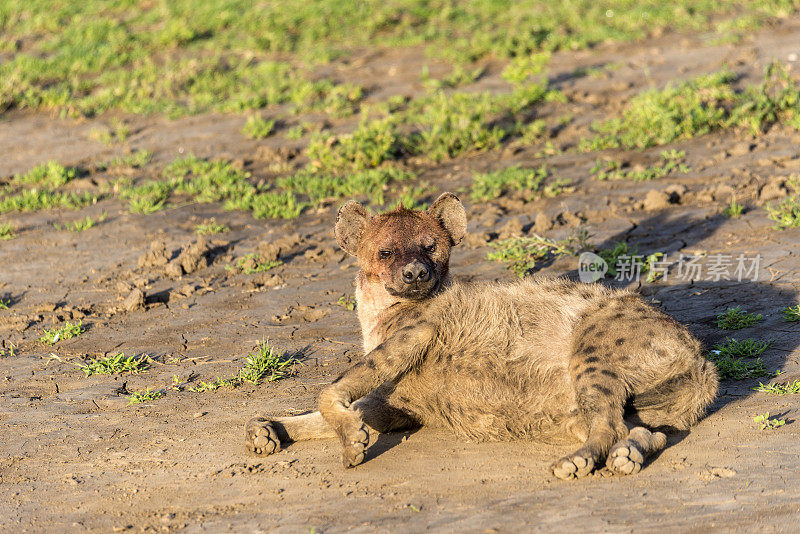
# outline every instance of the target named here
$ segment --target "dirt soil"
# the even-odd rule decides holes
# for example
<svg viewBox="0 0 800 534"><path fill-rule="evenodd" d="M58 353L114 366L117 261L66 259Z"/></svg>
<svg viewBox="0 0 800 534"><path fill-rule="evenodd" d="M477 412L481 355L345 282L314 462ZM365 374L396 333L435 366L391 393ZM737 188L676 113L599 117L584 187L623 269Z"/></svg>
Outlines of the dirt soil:
<svg viewBox="0 0 800 534"><path fill-rule="evenodd" d="M346 471L340 465L338 444L332 441L296 443L272 457L254 457L243 446L243 423L255 414L296 414L313 409L320 389L362 355L356 315L335 303L342 295L352 295L356 264L336 247L332 232L337 202L290 221L257 221L245 212L226 212L217 204L185 204L147 216L130 214L119 201L105 200L78 213L48 211L0 216L17 227L18 238L0 242L0 296L13 302L0 319L0 493L0 530L7 532L239 531L244 532L505 531L795 531L800 514L800 398L752 392L759 380L724 381L712 411L688 436L671 435L669 447L636 476L563 482L550 477L548 464L570 447L529 443L468 443L434 430L375 437L364 465ZM467 203L472 237L453 254L452 271L464 279L511 279L513 274L486 258L489 238L532 229L549 237L563 238L579 223L591 230L593 243L606 247L624 239L646 252L663 251L674 261L681 254L761 255L758 280L685 282L675 276L637 289L688 326L710 346L728 336L775 340L763 358L768 368L782 370L781 382L800 378L800 324L781 321L780 308L795 304L800 282L800 229L776 231L762 206L787 194L781 180L800 171L800 134L777 126L758 138L726 131L670 146L684 151L691 172L645 183L597 181L589 176L596 155L566 151L547 160L577 187L572 194L529 202L507 197L480 205ZM576 120L554 134L554 145L569 147L594 119L619 111L622 99L642 90L729 66L746 81L754 82L772 57L800 68L800 19L794 18L738 44L708 45L705 36L667 36L643 43L554 56L552 79L572 100L565 108ZM152 149L158 166L183 153L235 159L257 177L285 142L280 135L264 141L242 140L243 117L230 115L179 119L131 117L130 149ZM79 122L15 111L0 118L0 177L54 158L64 165L87 165L120 152L87 138L94 121ZM303 359L295 376L271 383L200 393L172 390L173 377L190 385L233 373L253 346L263 338ZM372 53L341 67L340 75L382 91L418 91L422 53ZM537 165L536 148L510 147L416 169L437 192L468 187L473 173L514 163ZM154 242L163 241L168 260L197 241L193 226L211 216L232 230L210 238L186 274L167 270L151 257L139 262ZM118 352L151 354L156 363L142 374L86 377L77 366L83 358ZM252 276L228 271L225 266L262 244L281 239L283 267ZM715 315L734 305L765 315L762 324L732 334L714 326ZM36 341L44 329L82 318L86 333L49 348ZM103 224L78 234L53 229L53 222L109 213ZM661 148L631 153L608 151L602 154L636 165L657 163ZM128 407L126 393L147 387L165 390L164 398ZM568 257L543 266L539 273L576 276L577 259ZM752 417L766 412L786 419L785 427L759 431ZM748 208L739 220L720 215L733 194ZM477 89L499 88L499 68L490 64ZM574 77L575 68L616 64L601 77ZM100 174L82 178L84 188L106 178Z"/></svg>

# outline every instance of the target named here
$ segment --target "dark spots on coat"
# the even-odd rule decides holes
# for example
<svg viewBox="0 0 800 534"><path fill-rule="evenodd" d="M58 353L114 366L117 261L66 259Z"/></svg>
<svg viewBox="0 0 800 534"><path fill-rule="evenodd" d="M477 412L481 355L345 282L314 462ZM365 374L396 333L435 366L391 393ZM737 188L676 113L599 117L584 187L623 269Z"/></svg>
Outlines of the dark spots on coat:
<svg viewBox="0 0 800 534"><path fill-rule="evenodd" d="M595 337L599 337L597 338L604 336L607 332L607 330L603 329L605 330L598 330L595 335Z"/></svg>
<svg viewBox="0 0 800 534"><path fill-rule="evenodd" d="M593 366L592 366L585 368L585 373L589 374L591 373L595 373L597 370L597 368Z"/></svg>
<svg viewBox="0 0 800 534"><path fill-rule="evenodd" d="M588 363L592 363L599 362L600 360L600 358L596 356L587 357L585 361Z"/></svg>
<svg viewBox="0 0 800 534"><path fill-rule="evenodd" d="M662 358L666 358L668 354L667 353L664 349L660 348L656 348L655 351L658 356Z"/></svg>
<svg viewBox="0 0 800 534"><path fill-rule="evenodd" d="M590 333L596 329L598 325L594 324L589 324L591 325L586 326L584 330L584 334L586 334Z"/></svg>
<svg viewBox="0 0 800 534"><path fill-rule="evenodd" d="M616 373L612 371L607 369L603 369L602 371L601 369L601 374L602 374L609 377L613 379L618 379L618 375Z"/></svg>
<svg viewBox="0 0 800 534"><path fill-rule="evenodd" d="M625 338L621 337L621 338L616 339L615 344L618 346L620 346L626 342Z"/></svg>
<svg viewBox="0 0 800 534"><path fill-rule="evenodd" d="M368 358L366 361L366 366L371 370L375 370L377 367L376 363L373 358Z"/></svg>
<svg viewBox="0 0 800 534"><path fill-rule="evenodd" d="M624 315L624 313L622 312L616 312L611 318L617 320L622 318Z"/></svg>
<svg viewBox="0 0 800 534"><path fill-rule="evenodd" d="M650 329L649 328L646 332L646 335L651 338L655 336L655 334L654 330Z"/></svg>
<svg viewBox="0 0 800 534"><path fill-rule="evenodd" d="M605 302L601 302L597 304L597 308L600 309L602 309L606 307L606 303Z"/></svg>
<svg viewBox="0 0 800 534"><path fill-rule="evenodd" d="M612 391L608 388L600 384L592 384L592 388L596 390L602 394L606 396L610 396L612 395Z"/></svg>
<svg viewBox="0 0 800 534"><path fill-rule="evenodd" d="M597 347L593 345L590 345L583 348L582 351L585 354L592 354L597 351Z"/></svg>

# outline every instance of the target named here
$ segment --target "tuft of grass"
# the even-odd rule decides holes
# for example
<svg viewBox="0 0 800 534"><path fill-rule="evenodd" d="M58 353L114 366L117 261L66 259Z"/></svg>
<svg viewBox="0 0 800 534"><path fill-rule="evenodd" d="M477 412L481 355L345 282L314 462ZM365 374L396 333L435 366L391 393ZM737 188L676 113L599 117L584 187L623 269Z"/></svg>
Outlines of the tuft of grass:
<svg viewBox="0 0 800 534"><path fill-rule="evenodd" d="M18 194L6 197L0 200L0 214L14 211L23 212L29 212L47 209L63 208L70 209L80 209L88 205L96 203L99 199L97 195L90 193L73 193L55 192L47 190L40 190L35 188L24 190Z"/></svg>
<svg viewBox="0 0 800 534"><path fill-rule="evenodd" d="M60 341L77 337L85 331L82 325L82 320L80 320L76 323L66 322L63 326L56 328L46 329L43 333L38 342L49 345L54 345Z"/></svg>
<svg viewBox="0 0 800 534"><path fill-rule="evenodd" d="M719 328L729 330L736 330L748 327L761 321L764 317L760 314L751 314L741 309L740 305L733 308L728 308L726 311L719 314L716 319L716 324Z"/></svg>
<svg viewBox="0 0 800 534"><path fill-rule="evenodd" d="M725 207L722 213L724 217L733 218L738 218L743 214L744 206L736 202L735 197L732 197L729 205Z"/></svg>
<svg viewBox="0 0 800 534"><path fill-rule="evenodd" d="M749 338L740 341L733 338L726 338L724 342L715 344L713 351L717 356L727 358L753 358L760 355L773 344L773 340L768 340L762 341Z"/></svg>
<svg viewBox="0 0 800 534"><path fill-rule="evenodd" d="M275 349L266 341L261 341L247 357L241 369L229 378L217 378L210 382L200 381L198 385L187 389L194 392L214 391L222 387L233 388L245 383L257 384L264 380L271 382L293 375L295 371L295 367L300 361L293 357L287 357L284 351Z"/></svg>
<svg viewBox="0 0 800 534"><path fill-rule="evenodd" d="M337 135L318 135L311 139L306 150L312 169L330 172L356 171L376 167L385 161L393 159L399 154L400 148L399 135L396 128L394 119L378 119L370 121L363 120L352 133Z"/></svg>
<svg viewBox="0 0 800 534"><path fill-rule="evenodd" d="M662 165L657 165L638 170L634 169L624 169L622 163L615 160L605 161L598 159L590 172L595 173L598 180L619 180L648 181L664 177L673 173L686 173L691 170L681 162L685 156L685 152L673 150L661 152Z"/></svg>
<svg viewBox="0 0 800 534"><path fill-rule="evenodd" d="M226 270L232 271L237 270L242 272L245 274L252 274L267 271L283 264L281 260L264 261L260 255L256 253L250 253L237 260L233 267L230 265L226 266Z"/></svg>
<svg viewBox="0 0 800 534"><path fill-rule="evenodd" d="M137 374L148 370L152 361L150 357L146 355L134 356L127 356L122 353L118 353L112 356L107 356L100 358L92 359L80 367L87 377L94 375L117 374L128 373Z"/></svg>
<svg viewBox="0 0 800 534"><path fill-rule="evenodd" d="M712 356L708 358L717 368L720 378L724 380L743 380L751 378L766 377L776 376L774 372L768 370L759 357L754 360L746 360L739 358L721 357Z"/></svg>
<svg viewBox="0 0 800 534"><path fill-rule="evenodd" d="M52 189L62 186L76 178L78 173L77 169L64 167L53 160L35 167L25 174L15 174L13 179L15 183L30 185Z"/></svg>
<svg viewBox="0 0 800 534"><path fill-rule="evenodd" d="M356 307L356 301L353 297L348 295L344 295L339 298L336 303L338 305L349 311L353 311Z"/></svg>
<svg viewBox="0 0 800 534"><path fill-rule="evenodd" d="M487 258L492 261L498 261L506 264L507 268L522 278L534 269L537 264L547 260L566 255L575 256L579 250L586 247L587 233L580 231L574 235L559 241L548 239L538 235L500 240L490 244L496 251L488 253Z"/></svg>
<svg viewBox="0 0 800 534"><path fill-rule="evenodd" d="M753 418L754 422L759 425L759 430L771 429L775 429L786 424L786 420L784 419L770 418L770 412L765 412L764 414L758 415Z"/></svg>
<svg viewBox="0 0 800 534"><path fill-rule="evenodd" d="M298 200L295 195L288 191L280 193L269 191L260 193L250 193L238 198L233 198L226 200L224 207L228 210L244 210L251 211L254 218L259 219L273 218L288 219L295 218L305 209L306 205Z"/></svg>
<svg viewBox="0 0 800 534"><path fill-rule="evenodd" d="M797 305L793 307L786 307L781 310L783 317L783 321L794 322L800 322L800 305Z"/></svg>
<svg viewBox="0 0 800 534"><path fill-rule="evenodd" d="M163 209L169 196L175 188L174 184L170 182L154 181L149 181L137 186L132 186L122 189L119 193L120 198L127 201L130 213L145 214L145 215L154 213Z"/></svg>
<svg viewBox="0 0 800 534"><path fill-rule="evenodd" d="M753 390L775 395L789 395L800 394L800 380L794 380L793 382L789 382L782 384L767 384L759 383L758 387L753 388Z"/></svg>
<svg viewBox="0 0 800 534"><path fill-rule="evenodd" d="M529 200L533 198L542 186L549 173L546 164L542 164L539 168L522 168L518 165L495 171L475 175L471 187L471 197L473 201L483 201L497 198L503 194L512 191L520 192L526 195Z"/></svg>
<svg viewBox="0 0 800 534"><path fill-rule="evenodd" d="M594 123L596 136L580 143L583 150L597 150L609 148L640 149L669 143L681 139L687 139L725 128L736 127L748 129L751 133L756 134L773 124L784 121L797 128L800 111L799 84L793 80L787 67L774 61L766 68L760 84L746 87L744 91L734 91L735 74L725 70L674 85L668 85L665 89L645 91L632 99L625 109L621 117Z"/></svg>
<svg viewBox="0 0 800 534"><path fill-rule="evenodd" d="M107 218L107 214L103 213L97 220L93 219L87 215L85 219L81 219L63 224L53 223L54 228L58 230L65 230L76 233L84 231L93 227L98 223L103 221Z"/></svg>
<svg viewBox="0 0 800 534"><path fill-rule="evenodd" d="M118 143L120 144L126 141L130 133L130 128L125 122L115 118L111 120L109 127L96 127L91 129L89 133L90 139L98 141L108 145Z"/></svg>
<svg viewBox="0 0 800 534"><path fill-rule="evenodd" d="M242 132L246 137L253 139L263 139L269 137L273 132L275 124L275 120L265 119L260 115L256 114L248 117L243 127Z"/></svg>
<svg viewBox="0 0 800 534"><path fill-rule="evenodd" d="M208 235L224 233L229 231L229 229L226 225L217 223L214 217L199 224L194 227L194 231L199 235Z"/></svg>
<svg viewBox="0 0 800 534"><path fill-rule="evenodd" d="M10 223L4 223L0 225L0 240L9 240L15 238L16 236L14 229Z"/></svg>
<svg viewBox="0 0 800 534"><path fill-rule="evenodd" d="M152 159L153 153L147 150L141 149L134 152L126 156L116 157L96 165L96 168L101 171L111 169L126 168L141 168L148 164Z"/></svg>
<svg viewBox="0 0 800 534"><path fill-rule="evenodd" d="M129 396L129 405L138 404L147 402L158 399L164 396L164 392L160 390L153 390L149 387L144 390L135 392Z"/></svg>
<svg viewBox="0 0 800 534"><path fill-rule="evenodd" d="M8 349L0 349L0 357L7 357L5 356L12 357L12 358L16 356L15 349L15 345L9 342L8 345Z"/></svg>
<svg viewBox="0 0 800 534"><path fill-rule="evenodd" d="M0 298L0 310L8 310L12 304L12 300L10 299L4 299Z"/></svg>
<svg viewBox="0 0 800 534"><path fill-rule="evenodd" d="M327 200L334 200L346 197L361 197L366 196L372 203L380 205L384 204L384 193L389 183L398 183L411 180L416 175L393 167L383 167L376 169L370 169L346 174L342 176L313 173L307 169L286 177L277 179L277 185L294 194L307 195L312 204L318 204Z"/></svg>
<svg viewBox="0 0 800 534"><path fill-rule="evenodd" d="M769 218L776 222L776 228L780 229L800 227L800 176L794 175L787 180L787 185L794 190L795 194L790 196L783 200L777 205L773 206L771 203L767 203L765 207L768 213Z"/></svg>

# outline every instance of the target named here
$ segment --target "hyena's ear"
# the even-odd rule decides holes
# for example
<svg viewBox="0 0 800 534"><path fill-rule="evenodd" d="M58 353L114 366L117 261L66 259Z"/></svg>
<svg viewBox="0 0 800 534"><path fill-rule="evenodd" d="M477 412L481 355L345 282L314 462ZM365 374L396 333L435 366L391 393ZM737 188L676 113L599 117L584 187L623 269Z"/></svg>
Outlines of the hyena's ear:
<svg viewBox="0 0 800 534"><path fill-rule="evenodd" d="M355 201L351 200L344 204L339 210L335 226L335 235L338 243L342 249L351 255L356 255L361 236L367 224L372 216L368 209Z"/></svg>
<svg viewBox="0 0 800 534"><path fill-rule="evenodd" d="M452 193L447 192L440 195L434 203L427 210L429 214L439 220L450 235L454 244L457 244L465 237L467 225L466 213L465 209L457 196Z"/></svg>

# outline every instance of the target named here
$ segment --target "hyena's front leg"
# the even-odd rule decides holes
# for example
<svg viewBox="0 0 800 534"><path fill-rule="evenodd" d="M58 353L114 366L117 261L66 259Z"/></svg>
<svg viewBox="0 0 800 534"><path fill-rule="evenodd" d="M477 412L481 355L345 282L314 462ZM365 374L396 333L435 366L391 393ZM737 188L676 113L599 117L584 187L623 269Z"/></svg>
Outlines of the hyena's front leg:
<svg viewBox="0 0 800 534"><path fill-rule="evenodd" d="M435 327L426 321L416 324L402 327L367 355L365 361L357 364L345 372L321 393L319 401L320 413L339 437L343 446L343 463L345 467L352 467L362 462L369 439L369 433L360 414L350 404L355 400L361 398L387 381L395 381L403 374L417 364L435 335Z"/></svg>
<svg viewBox="0 0 800 534"><path fill-rule="evenodd" d="M245 430L246 435L245 442L248 449L253 452L266 455L279 452L284 445L290 442L334 438L336 434L331 426L325 421L320 411L297 416L281 417L259 416L247 422ZM383 433L407 429L418 425L418 421L411 414L388 404L387 393L380 389L354 402L351 407L357 411L369 428L379 433Z"/></svg>

